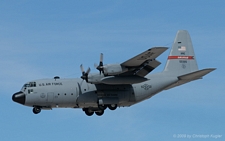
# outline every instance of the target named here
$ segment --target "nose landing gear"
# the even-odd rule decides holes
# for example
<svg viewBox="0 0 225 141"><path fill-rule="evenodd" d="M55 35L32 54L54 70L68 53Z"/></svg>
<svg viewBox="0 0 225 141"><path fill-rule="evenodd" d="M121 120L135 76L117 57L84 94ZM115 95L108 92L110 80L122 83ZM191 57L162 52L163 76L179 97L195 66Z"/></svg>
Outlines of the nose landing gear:
<svg viewBox="0 0 225 141"><path fill-rule="evenodd" d="M41 108L39 107L34 107L33 109L33 113L36 114L40 113L41 112Z"/></svg>

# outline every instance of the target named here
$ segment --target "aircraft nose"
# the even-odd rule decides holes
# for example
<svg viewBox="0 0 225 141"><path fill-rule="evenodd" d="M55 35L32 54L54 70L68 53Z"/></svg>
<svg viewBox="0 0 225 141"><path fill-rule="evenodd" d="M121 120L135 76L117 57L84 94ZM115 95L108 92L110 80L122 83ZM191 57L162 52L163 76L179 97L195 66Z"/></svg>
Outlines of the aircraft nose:
<svg viewBox="0 0 225 141"><path fill-rule="evenodd" d="M25 94L22 92L18 92L14 94L13 93L12 99L13 101L24 105L25 103Z"/></svg>

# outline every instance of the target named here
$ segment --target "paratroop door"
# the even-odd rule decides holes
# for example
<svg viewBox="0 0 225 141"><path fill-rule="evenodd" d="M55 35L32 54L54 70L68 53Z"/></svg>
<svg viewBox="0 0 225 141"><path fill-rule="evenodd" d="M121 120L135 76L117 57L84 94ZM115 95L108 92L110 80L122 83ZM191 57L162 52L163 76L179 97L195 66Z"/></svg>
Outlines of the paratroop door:
<svg viewBox="0 0 225 141"><path fill-rule="evenodd" d="M53 92L49 92L48 94L47 92L47 102L49 103L53 102L54 98L54 93Z"/></svg>

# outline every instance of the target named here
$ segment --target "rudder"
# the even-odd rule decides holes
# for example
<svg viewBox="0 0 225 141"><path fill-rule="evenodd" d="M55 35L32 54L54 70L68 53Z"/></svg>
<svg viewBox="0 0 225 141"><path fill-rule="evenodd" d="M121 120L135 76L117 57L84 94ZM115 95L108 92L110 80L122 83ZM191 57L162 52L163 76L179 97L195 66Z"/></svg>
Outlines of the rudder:
<svg viewBox="0 0 225 141"><path fill-rule="evenodd" d="M168 57L168 58L164 72L170 73L172 75L180 76L185 74L193 72L198 70L198 67L194 52L194 51L190 36L187 30L179 30L176 35L172 48Z"/></svg>

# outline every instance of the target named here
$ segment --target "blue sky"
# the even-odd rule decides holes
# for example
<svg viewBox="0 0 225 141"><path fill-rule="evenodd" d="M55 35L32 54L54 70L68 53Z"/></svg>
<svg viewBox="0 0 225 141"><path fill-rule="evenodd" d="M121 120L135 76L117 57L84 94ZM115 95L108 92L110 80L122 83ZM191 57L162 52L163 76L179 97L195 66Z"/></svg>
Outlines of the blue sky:
<svg viewBox="0 0 225 141"><path fill-rule="evenodd" d="M1 140L13 141L18 140L30 140L34 141L45 140L70 140L129 140L134 141L165 140L169 141L178 140L200 140L193 135L222 135L218 140L225 140L225 112L224 79L225 25L225 2L221 0L208 2L201 0L193 2L188 0L181 1L177 0L141 1L127 0L103 1L99 0L93 1L71 1L47 0L34 1L24 0L18 1L14 0L10 1L2 0L0 4L0 85L1 104L0 109L1 113L0 120L0 134ZM75 78L81 75L79 67L82 63L86 69L89 65L93 72L97 72L94 68L94 63L98 63L100 53L104 53L104 63L120 63L154 46L167 46L171 48L176 32L181 29L188 30L192 39L199 68L218 68L202 79L161 93L143 102L128 108L119 108L115 111L106 110L102 117L93 116L88 118L80 109L54 109L50 111L43 111L38 115L34 115L31 108L20 105L11 100L12 94L20 90L24 83L31 80L43 78L52 78L57 75L64 78ZM169 51L169 49L157 59L162 63L153 73L159 72L163 70ZM185 138L179 139L172 136L180 134L192 135L191 139ZM204 141L217 140L212 138L207 138Z"/></svg>

